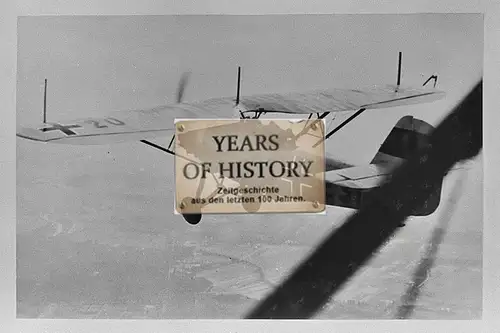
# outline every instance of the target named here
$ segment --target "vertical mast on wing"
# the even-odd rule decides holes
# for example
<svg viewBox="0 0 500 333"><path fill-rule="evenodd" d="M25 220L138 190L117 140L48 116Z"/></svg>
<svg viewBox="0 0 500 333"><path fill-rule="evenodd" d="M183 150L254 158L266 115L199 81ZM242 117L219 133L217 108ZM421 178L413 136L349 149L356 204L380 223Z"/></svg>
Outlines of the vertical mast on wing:
<svg viewBox="0 0 500 333"><path fill-rule="evenodd" d="M249 109L244 105L240 105L241 87L241 68L242 67L238 66L237 85L236 97L235 102L233 109L234 114L241 119L259 119L261 115L266 114L266 111L262 108L258 107L255 109ZM251 117L247 114L251 112L255 114Z"/></svg>
<svg viewBox="0 0 500 333"><path fill-rule="evenodd" d="M235 100L234 110L235 116L241 119L247 118L246 117L245 113L243 112L248 111L240 106L240 100L241 80L241 68L242 67L238 66L237 83L236 99Z"/></svg>
<svg viewBox="0 0 500 333"><path fill-rule="evenodd" d="M396 87L395 92L398 92L400 86L401 80L401 71L402 57L402 53L400 50L399 55L398 68L397 83Z"/></svg>
<svg viewBox="0 0 500 333"><path fill-rule="evenodd" d="M43 113L43 123L46 124L46 106L47 88L47 80L45 77L44 86L44 96Z"/></svg>
<svg viewBox="0 0 500 333"><path fill-rule="evenodd" d="M240 88L241 72L241 68L242 67L238 66L237 84L236 104L236 106L238 106L240 98Z"/></svg>
<svg viewBox="0 0 500 333"><path fill-rule="evenodd" d="M401 79L402 59L402 53L400 50L399 54L398 65L397 82L395 90L396 94L398 92L401 84ZM435 88L437 84L437 80L438 78L437 74L433 74L424 82L422 86L426 86L428 82L432 80L434 81L433 88Z"/></svg>

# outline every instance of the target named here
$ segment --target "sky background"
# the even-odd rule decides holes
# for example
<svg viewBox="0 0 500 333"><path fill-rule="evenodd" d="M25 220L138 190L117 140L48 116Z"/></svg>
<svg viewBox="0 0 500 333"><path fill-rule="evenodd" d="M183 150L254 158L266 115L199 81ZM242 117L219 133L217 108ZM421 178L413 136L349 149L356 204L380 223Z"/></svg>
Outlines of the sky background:
<svg viewBox="0 0 500 333"><path fill-rule="evenodd" d="M436 72L439 76L438 87L446 91L449 97L436 103L374 111L365 114L336 135L328 144L329 150L356 164L369 160L382 140L401 115L412 114L435 125L481 74L483 56L482 19L480 15L425 14L421 15L288 15L266 16L164 16L19 18L17 108L18 125L39 123L42 116L44 78L48 78L48 120L60 121L105 114L111 111L151 107L174 101L174 96L180 75L188 70L193 73L186 90L185 101L191 101L223 96L234 96L236 89L236 69L239 64L243 67L242 94L299 91L328 87L351 88L396 82L398 50L403 52L402 83L408 85L421 85L427 77ZM339 114L337 121L349 114Z"/></svg>
<svg viewBox="0 0 500 333"><path fill-rule="evenodd" d="M112 111L151 107L173 101L179 78L184 70L193 72L185 96L186 101L234 95L236 90L236 67L243 66L242 94L299 91L327 87L352 88L396 82L398 50L403 52L403 85L420 85L433 73L439 74L438 87L447 92L447 98L433 103L367 112L333 136L325 146L330 155L355 164L368 163L385 137L400 117L409 114L435 125L468 90L482 74L483 50L483 23L481 15L422 14L414 15L185 16L45 17L19 18L18 51L17 120L20 125L33 125L42 122L43 80L48 79L48 121L64 121L83 117L103 115ZM162 247L170 236L177 242L201 242L208 234L220 241L209 245L216 248L221 243L241 247L240 238L243 233L250 244L283 244L285 240L295 240L305 247L291 255L280 251L282 257L261 255L258 260L268 259L271 266L283 258L290 261L284 266L289 268L329 230L332 221L341 221L350 211L330 207L325 217L281 216L274 226L265 224L266 216L241 216L236 223L227 217L207 216L197 228L190 227L179 217L173 215L174 159L139 143L96 146L45 145L17 138L17 196L18 286L24 298L52 295L54 302L69 296L56 289L38 290L33 281L44 281L40 274L47 274L70 291L69 279L78 276L85 283L85 273L61 272L61 268L80 258L81 267L94 268L95 262L86 263L79 251L90 251L89 242L105 247L100 257L117 243L136 250L157 244ZM469 178L454 226L455 230L444 262L454 262L457 247L464 250L460 257L470 256L476 264L481 261L482 213L482 163L478 163ZM424 243L436 221L432 216L420 224L413 224L402 232L403 243L416 243L401 251L395 246L390 255L377 259L381 267L392 261L394 271L411 275L411 267L406 264L418 260L419 246ZM443 268L438 275L439 284L430 302L449 301L463 310L462 295L441 289L452 276L458 282L452 287L468 291L469 273L459 274L458 269ZM355 297L370 280L381 290L390 283L400 284L390 295L393 299L404 289L405 277L394 281L375 278L382 276L380 266L369 266L363 275L343 296ZM481 289L480 280L467 299L477 303L465 306L476 316ZM105 295L113 286L101 285L88 292ZM174 261L191 255L172 253ZM143 273L142 266L137 266L131 275ZM118 258L101 259L109 266ZM29 306L23 305L22 311L30 315ZM350 114L338 114L337 122Z"/></svg>

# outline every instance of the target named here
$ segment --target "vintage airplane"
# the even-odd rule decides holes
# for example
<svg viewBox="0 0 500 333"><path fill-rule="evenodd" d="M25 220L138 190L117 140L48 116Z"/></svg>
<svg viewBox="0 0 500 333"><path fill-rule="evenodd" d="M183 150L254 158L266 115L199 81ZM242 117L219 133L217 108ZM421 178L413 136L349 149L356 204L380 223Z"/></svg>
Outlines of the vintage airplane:
<svg viewBox="0 0 500 333"><path fill-rule="evenodd" d="M408 115L399 119L386 138L369 164L365 165L351 165L328 156L325 159L325 205L358 209L367 198L367 193L390 179L392 171L419 149L426 148L429 143L429 139L434 127L426 122ZM229 129L226 124L178 134L179 156L193 155L198 162L217 161L216 163L226 163L234 160L234 155L213 155L214 142L206 138L223 137L229 133L244 133L241 127L250 126L247 121L234 121ZM238 187L242 189L249 187L261 188L269 185L268 179L256 177L247 178L243 177L243 171L238 172L241 176L227 176L228 169L223 177L218 173L210 173L214 182L209 187L211 193L207 195L202 193L208 178L199 178L196 194L192 197L185 197L183 201L185 206L190 206L190 213L183 216L189 223L196 224L201 220L202 208L209 204L209 199L219 199L229 194L222 189ZM289 161L291 155L298 165L301 159L310 161L317 159L307 147L296 145L297 136L310 134L303 130L295 135L290 129L284 130L272 121L259 127L256 133L278 133L281 150L273 153L273 160L278 161ZM273 179L273 185L280 188L280 196L297 196L300 192L300 201L313 202L322 179L314 177L308 178L306 184L296 178L279 177ZM432 214L437 208L440 202L442 180L438 183L426 185L429 192L428 200L421 206L412 211L412 216L424 216ZM258 212L261 205L260 194L245 193L244 197L251 200L240 202L246 212ZM315 165L307 170L313 175L324 171ZM303 128L311 126L314 120L309 120L304 123ZM201 203L193 198L203 198ZM324 136L317 139L324 140Z"/></svg>
<svg viewBox="0 0 500 333"><path fill-rule="evenodd" d="M197 102L186 103L182 101L188 76L182 75L177 92L177 103L148 109L115 112L106 117L98 118L86 118L65 124L46 121L46 104L47 80L45 80L43 122L40 126L28 127L17 127L17 137L43 142L83 145L94 144L104 144L136 140L170 154L176 154L172 149L175 131L174 125L175 119L184 119L195 118L214 119L227 118L228 114L223 110L233 111L233 115L240 119L257 119L263 115L276 113L309 115L308 123L313 122L312 116L322 119L333 113L358 110L334 129L325 135L326 140L362 113L368 110L431 102L444 97L444 92L436 89L437 75L433 75L426 80L421 88L405 88L400 85L401 75L401 52L399 52L397 84L363 89L330 89L298 93L240 96L241 68L238 66L237 92L236 97L215 98ZM432 129L431 125L407 115L399 121L386 139L371 164L363 166L351 166L330 158L326 159L326 204L354 208L360 207L363 193L375 187L389 177L392 169L416 149L426 144L428 134ZM435 210L440 201L441 184L432 187L432 194L429 201L421 210L414 212L415 215L427 215ZM151 138L173 136L168 147L164 147L150 141ZM196 225L201 219L201 214L183 214L186 221ZM425 87L430 80L434 80L434 88Z"/></svg>

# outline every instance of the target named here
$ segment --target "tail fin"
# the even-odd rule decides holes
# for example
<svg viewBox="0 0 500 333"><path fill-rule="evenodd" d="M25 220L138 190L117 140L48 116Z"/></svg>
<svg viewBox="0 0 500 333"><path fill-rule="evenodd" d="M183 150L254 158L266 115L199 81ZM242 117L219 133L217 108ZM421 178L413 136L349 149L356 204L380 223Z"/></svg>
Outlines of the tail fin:
<svg viewBox="0 0 500 333"><path fill-rule="evenodd" d="M426 146L429 144L430 133L433 131L434 127L423 120L417 119L409 115L408 115L401 118L396 124L388 135L371 162L371 164L391 164L398 165L404 160L405 160L417 150Z"/></svg>
<svg viewBox="0 0 500 333"><path fill-rule="evenodd" d="M417 150L426 147L430 142L430 135L434 128L433 126L422 120L421 120L408 115L403 117L398 121L389 134L371 162L373 164L385 164L395 167L407 159ZM429 196L425 203L420 207L416 208L411 215L416 216L424 216L432 214L437 208L440 202L442 185L442 180L437 183L432 185L428 188L429 192Z"/></svg>

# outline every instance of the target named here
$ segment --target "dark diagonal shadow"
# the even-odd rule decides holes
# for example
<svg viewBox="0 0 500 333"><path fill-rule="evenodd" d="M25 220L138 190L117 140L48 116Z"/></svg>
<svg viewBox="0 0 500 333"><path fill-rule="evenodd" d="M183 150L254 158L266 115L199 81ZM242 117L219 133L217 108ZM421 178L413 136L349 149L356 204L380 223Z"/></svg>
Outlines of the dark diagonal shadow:
<svg viewBox="0 0 500 333"><path fill-rule="evenodd" d="M401 304L398 309L395 318L398 319L406 319L411 316L416 306L416 303L421 291L424 286L436 259L439 247L443 240L447 230L456 205L461 195L463 184L465 180L465 176L463 174L456 183L455 183L449 199L441 217L440 218L438 224L434 230L430 239L427 244L427 248L425 253L422 257L414 273L407 289L403 295Z"/></svg>
<svg viewBox="0 0 500 333"><path fill-rule="evenodd" d="M431 136L431 146L421 150L395 171L391 181L372 192L368 201L361 209L346 221L342 226L326 237L313 253L301 263L287 279L249 313L245 318L262 319L295 319L310 318L349 280L395 232L401 222L409 216L413 208L421 206L429 196L429 184L440 182L452 166L459 161L474 157L482 149L482 79L454 109L436 129Z"/></svg>

